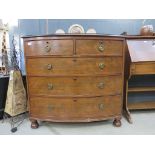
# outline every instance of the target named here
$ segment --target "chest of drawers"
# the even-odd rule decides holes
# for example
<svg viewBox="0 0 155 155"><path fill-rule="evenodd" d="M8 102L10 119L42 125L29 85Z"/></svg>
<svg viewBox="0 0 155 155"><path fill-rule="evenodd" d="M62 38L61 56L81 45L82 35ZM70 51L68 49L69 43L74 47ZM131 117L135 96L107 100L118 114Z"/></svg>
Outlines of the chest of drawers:
<svg viewBox="0 0 155 155"><path fill-rule="evenodd" d="M44 36L24 37L24 46L27 81L29 104L29 111L32 128L36 128L39 126L37 120L60 122L85 122L98 121L110 119L114 119L114 125L119 126L121 125L121 120L123 88L124 54L124 38L113 36L91 35L51 35L49 36Z"/></svg>

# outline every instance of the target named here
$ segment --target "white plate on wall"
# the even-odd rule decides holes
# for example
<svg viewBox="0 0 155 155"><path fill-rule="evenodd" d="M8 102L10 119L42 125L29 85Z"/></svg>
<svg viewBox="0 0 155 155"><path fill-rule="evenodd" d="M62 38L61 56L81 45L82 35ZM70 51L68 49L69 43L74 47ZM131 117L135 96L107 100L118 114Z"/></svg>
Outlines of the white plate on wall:
<svg viewBox="0 0 155 155"><path fill-rule="evenodd" d="M62 29L57 29L55 33L58 34L65 34L65 31Z"/></svg>
<svg viewBox="0 0 155 155"><path fill-rule="evenodd" d="M68 30L68 33L78 34L82 33L86 33L84 31L84 29L81 25L77 24L74 24L70 26Z"/></svg>
<svg viewBox="0 0 155 155"><path fill-rule="evenodd" d="M96 34L96 30L93 28L89 28L86 33L91 34Z"/></svg>

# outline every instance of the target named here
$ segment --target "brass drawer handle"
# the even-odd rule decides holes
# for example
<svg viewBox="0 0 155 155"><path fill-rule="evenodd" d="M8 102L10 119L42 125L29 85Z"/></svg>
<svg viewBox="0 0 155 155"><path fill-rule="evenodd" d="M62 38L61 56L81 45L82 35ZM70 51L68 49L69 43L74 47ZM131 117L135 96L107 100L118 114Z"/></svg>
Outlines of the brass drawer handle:
<svg viewBox="0 0 155 155"><path fill-rule="evenodd" d="M104 69L105 65L104 63L99 63L99 67L100 69Z"/></svg>
<svg viewBox="0 0 155 155"><path fill-rule="evenodd" d="M48 44L45 48L45 52L47 53L50 52L51 48Z"/></svg>
<svg viewBox="0 0 155 155"><path fill-rule="evenodd" d="M52 90L53 88L53 84L49 83L48 84L48 90Z"/></svg>
<svg viewBox="0 0 155 155"><path fill-rule="evenodd" d="M98 50L101 52L105 51L104 50L104 45L102 41L100 43L99 41Z"/></svg>
<svg viewBox="0 0 155 155"><path fill-rule="evenodd" d="M48 64L47 67L48 70L51 70L52 68L52 64Z"/></svg>
<svg viewBox="0 0 155 155"><path fill-rule="evenodd" d="M98 103L98 107L100 110L104 110L104 105L105 104L101 103L99 105Z"/></svg>
<svg viewBox="0 0 155 155"><path fill-rule="evenodd" d="M104 87L104 83L102 82L98 84L98 88L103 89Z"/></svg>

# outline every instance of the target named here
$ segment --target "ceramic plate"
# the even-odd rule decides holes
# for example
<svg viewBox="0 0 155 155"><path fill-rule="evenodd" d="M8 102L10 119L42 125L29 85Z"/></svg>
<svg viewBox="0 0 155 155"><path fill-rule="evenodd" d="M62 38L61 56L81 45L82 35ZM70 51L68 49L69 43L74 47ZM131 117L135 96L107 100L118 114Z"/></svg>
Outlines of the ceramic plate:
<svg viewBox="0 0 155 155"><path fill-rule="evenodd" d="M70 26L68 30L68 33L73 33L77 34L84 33L84 29L81 25L77 24L74 24Z"/></svg>

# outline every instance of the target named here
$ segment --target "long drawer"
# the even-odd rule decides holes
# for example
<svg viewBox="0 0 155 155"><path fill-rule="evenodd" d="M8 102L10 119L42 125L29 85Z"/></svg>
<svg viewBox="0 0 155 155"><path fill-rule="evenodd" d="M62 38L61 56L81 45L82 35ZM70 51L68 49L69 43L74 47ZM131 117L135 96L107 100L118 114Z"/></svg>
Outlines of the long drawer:
<svg viewBox="0 0 155 155"><path fill-rule="evenodd" d="M77 121L90 121L94 119L96 120L101 119L112 116L116 116L121 114L121 106L122 100L121 96L105 96L107 97L87 98L44 98L38 97L30 98L30 116L33 117L43 119L49 119L53 121L57 121L61 122L66 121L64 122Z"/></svg>
<svg viewBox="0 0 155 155"><path fill-rule="evenodd" d="M104 75L117 74L122 73L123 62L122 61L122 57L103 57L101 58L37 58L33 59L31 58L27 59L27 75L49 76L56 75L88 75L97 75L99 74Z"/></svg>
<svg viewBox="0 0 155 155"><path fill-rule="evenodd" d="M49 96L58 95L63 96L86 95L104 95L117 94L121 94L122 90L122 77L120 76L107 76L105 77L60 77L45 77L47 78L41 77L30 77L28 78L29 86L29 91L30 95L40 95Z"/></svg>
<svg viewBox="0 0 155 155"><path fill-rule="evenodd" d="M123 54L123 43L122 41L114 40L101 40L95 39L97 40L92 39L89 39L85 40L76 40L76 54L81 55L109 55L122 56Z"/></svg>
<svg viewBox="0 0 155 155"><path fill-rule="evenodd" d="M155 62L139 62L137 63L132 63L131 68L130 66L131 72L131 74L138 75L143 75L147 74L145 75L150 74L155 74Z"/></svg>
<svg viewBox="0 0 155 155"><path fill-rule="evenodd" d="M72 55L73 53L73 40L43 40L39 41L31 41L25 42L25 55L28 56L36 56L45 55L43 56L48 55Z"/></svg>

